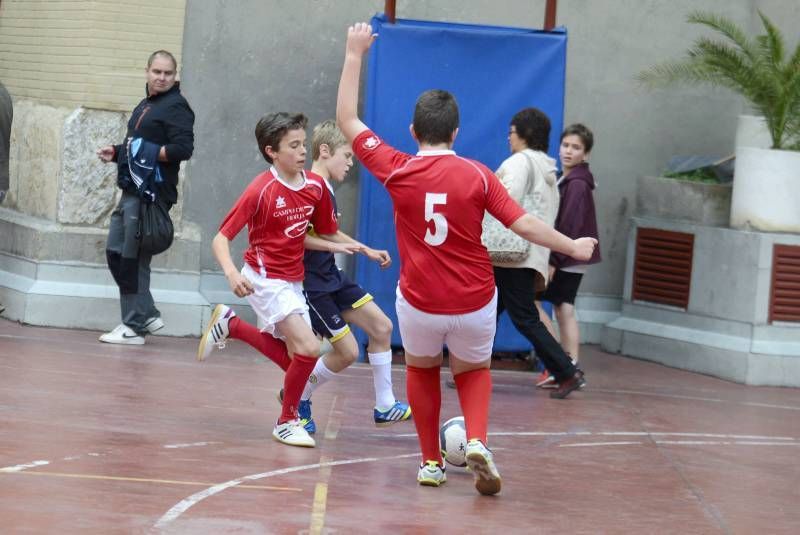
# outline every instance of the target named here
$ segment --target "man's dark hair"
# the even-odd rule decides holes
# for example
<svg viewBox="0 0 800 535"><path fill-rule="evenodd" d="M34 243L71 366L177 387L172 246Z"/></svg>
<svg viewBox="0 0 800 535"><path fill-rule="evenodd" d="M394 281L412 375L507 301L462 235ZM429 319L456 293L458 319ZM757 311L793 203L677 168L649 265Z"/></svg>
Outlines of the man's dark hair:
<svg viewBox="0 0 800 535"><path fill-rule="evenodd" d="M459 127L459 111L455 97L446 90L427 90L419 96L416 103L413 120L413 126L418 142L430 144L450 143L454 132Z"/></svg>
<svg viewBox="0 0 800 535"><path fill-rule="evenodd" d="M275 151L279 151L279 144L288 131L306 128L308 120L306 116L302 114L291 114L284 112L278 112L265 115L260 119L255 128L255 136L257 140L259 151L267 162L272 165L273 161L266 152L265 147L269 146Z"/></svg>
<svg viewBox="0 0 800 535"><path fill-rule="evenodd" d="M155 58L160 56L165 57L171 61L173 65L173 69L177 71L177 63L175 58L171 52L164 50L157 50L150 55L148 59L147 64L148 69L150 68Z"/></svg>
<svg viewBox="0 0 800 535"><path fill-rule="evenodd" d="M584 146L584 151L587 153L591 152L593 145L593 132L587 127L580 123L575 123L566 128L561 135L560 140L561 142L566 136L573 135L579 136Z"/></svg>
<svg viewBox="0 0 800 535"><path fill-rule="evenodd" d="M523 109L516 113L513 117L510 124L515 128L517 136L524 140L528 148L538 151L547 152L549 147L549 139L551 128L551 124L547 115L542 111L537 108L532 107Z"/></svg>

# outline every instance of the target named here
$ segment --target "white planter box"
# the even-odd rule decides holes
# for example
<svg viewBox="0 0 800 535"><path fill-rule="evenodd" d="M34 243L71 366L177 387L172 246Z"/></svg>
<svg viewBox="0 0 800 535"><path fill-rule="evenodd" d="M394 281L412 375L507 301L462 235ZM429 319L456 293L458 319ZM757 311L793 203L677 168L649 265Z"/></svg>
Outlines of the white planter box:
<svg viewBox="0 0 800 535"><path fill-rule="evenodd" d="M730 227L739 229L775 232L785 232L800 233L800 152L739 146L736 153L736 164L732 195Z"/></svg>

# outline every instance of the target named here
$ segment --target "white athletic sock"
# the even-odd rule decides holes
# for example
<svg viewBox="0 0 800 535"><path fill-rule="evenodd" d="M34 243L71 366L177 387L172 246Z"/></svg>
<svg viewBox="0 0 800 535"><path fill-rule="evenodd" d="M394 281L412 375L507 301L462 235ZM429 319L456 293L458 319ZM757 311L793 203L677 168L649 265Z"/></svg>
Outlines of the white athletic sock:
<svg viewBox="0 0 800 535"><path fill-rule="evenodd" d="M396 400L393 391L391 375L392 354L391 350L378 353L368 353L368 359L372 369L376 400L376 408L382 411L387 410L393 406Z"/></svg>
<svg viewBox="0 0 800 535"><path fill-rule="evenodd" d="M312 394L316 389L324 384L329 380L335 377L337 374L329 369L324 362L324 357L318 358L314 368L306 384L303 392L301 396L301 400L309 400Z"/></svg>

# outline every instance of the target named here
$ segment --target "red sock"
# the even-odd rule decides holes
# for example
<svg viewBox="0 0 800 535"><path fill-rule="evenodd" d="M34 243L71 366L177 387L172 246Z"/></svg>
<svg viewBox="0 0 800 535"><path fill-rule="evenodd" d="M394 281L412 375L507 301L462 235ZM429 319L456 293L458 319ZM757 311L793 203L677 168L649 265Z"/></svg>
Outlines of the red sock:
<svg viewBox="0 0 800 535"><path fill-rule="evenodd" d="M302 394L309 377L315 366L317 359L306 355L295 354L286 372L284 380L284 394L281 415L277 423L281 424L293 419L297 418L297 409Z"/></svg>
<svg viewBox="0 0 800 535"><path fill-rule="evenodd" d="M423 461L436 460L443 466L439 441L439 424L441 400L440 367L426 368L407 366L407 394L422 453Z"/></svg>
<svg viewBox="0 0 800 535"><path fill-rule="evenodd" d="M492 385L491 374L487 367L458 374L454 376L460 405L464 416L467 435L468 439L480 439L486 446L487 440L488 416Z"/></svg>
<svg viewBox="0 0 800 535"><path fill-rule="evenodd" d="M291 363L286 345L282 340L278 339L267 333L263 333L256 327L242 320L238 317L234 317L229 322L229 332L231 338L242 340L256 349L279 366L282 370L286 371Z"/></svg>

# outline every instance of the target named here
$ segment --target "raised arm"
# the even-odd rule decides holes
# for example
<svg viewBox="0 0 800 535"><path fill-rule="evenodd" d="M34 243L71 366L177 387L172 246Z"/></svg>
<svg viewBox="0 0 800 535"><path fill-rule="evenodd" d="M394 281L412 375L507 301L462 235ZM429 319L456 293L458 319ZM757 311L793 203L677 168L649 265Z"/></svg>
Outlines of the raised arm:
<svg viewBox="0 0 800 535"><path fill-rule="evenodd" d="M590 259L597 243L595 238L584 237L573 240L557 231L536 217L529 214L525 214L514 222L509 229L529 241L570 256L583 262Z"/></svg>
<svg viewBox="0 0 800 535"><path fill-rule="evenodd" d="M224 273L234 294L239 297L244 297L253 293L253 288L249 281L239 272L231 257L230 250L230 241L223 233L217 233L212 242L212 251L217 261Z"/></svg>
<svg viewBox="0 0 800 535"><path fill-rule="evenodd" d="M371 26L367 23L361 22L348 28L345 55L338 91L336 117L338 126L351 143L358 134L367 129L366 125L359 119L357 111L361 69L363 57L378 34L373 34Z"/></svg>

